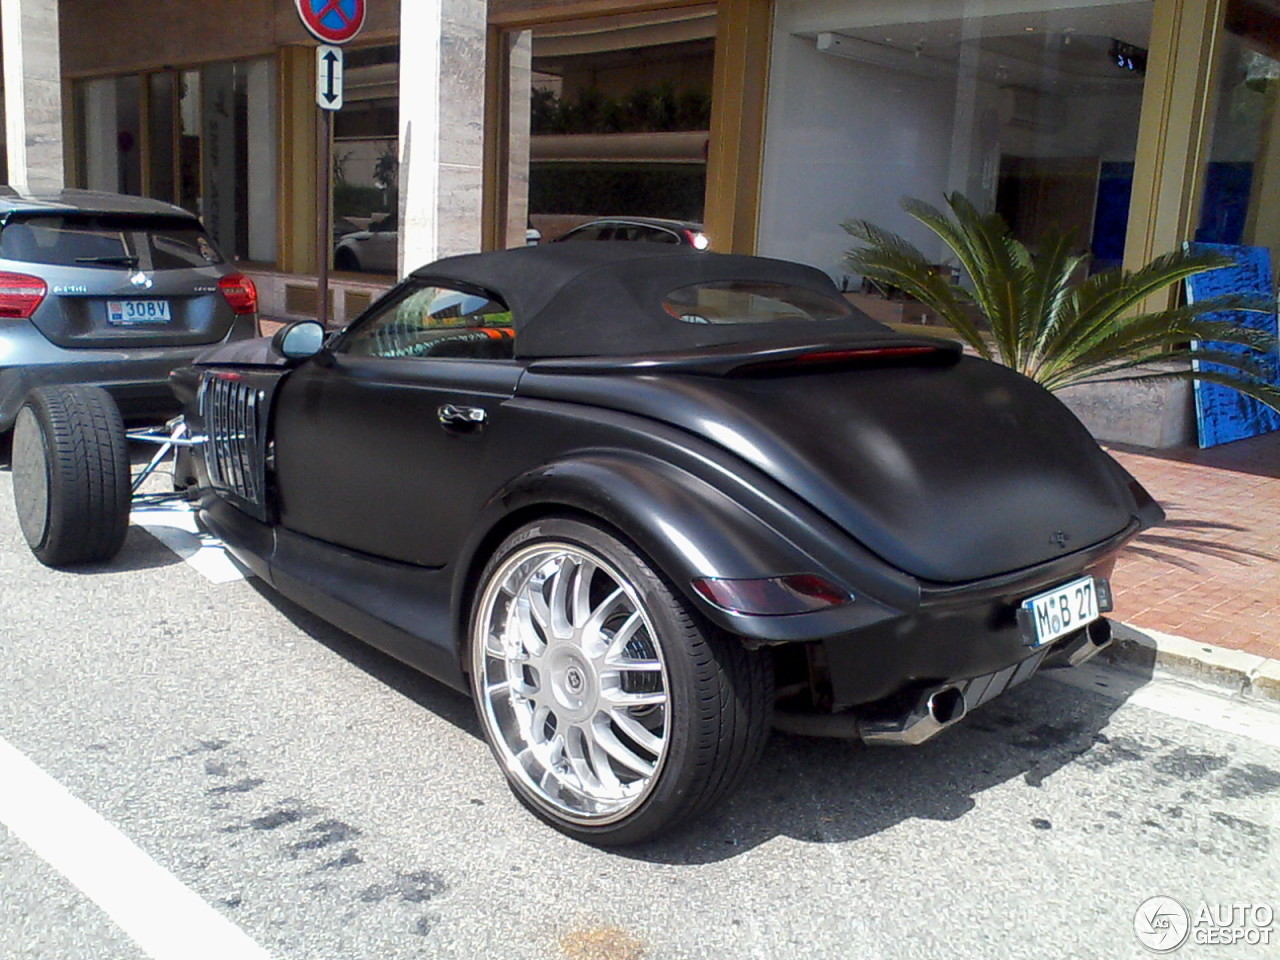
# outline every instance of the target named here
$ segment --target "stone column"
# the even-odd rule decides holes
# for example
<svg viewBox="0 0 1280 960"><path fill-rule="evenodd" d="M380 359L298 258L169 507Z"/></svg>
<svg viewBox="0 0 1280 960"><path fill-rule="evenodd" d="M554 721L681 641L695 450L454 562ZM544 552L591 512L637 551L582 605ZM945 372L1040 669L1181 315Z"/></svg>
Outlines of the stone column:
<svg viewBox="0 0 1280 960"><path fill-rule="evenodd" d="M419 0L401 3L400 62L399 272L401 276L441 256L480 251L487 8L487 0Z"/></svg>
<svg viewBox="0 0 1280 960"><path fill-rule="evenodd" d="M53 0L0 0L0 31L3 35L3 70L9 182L20 191L47 192L60 190L64 185L62 109L58 3Z"/></svg>

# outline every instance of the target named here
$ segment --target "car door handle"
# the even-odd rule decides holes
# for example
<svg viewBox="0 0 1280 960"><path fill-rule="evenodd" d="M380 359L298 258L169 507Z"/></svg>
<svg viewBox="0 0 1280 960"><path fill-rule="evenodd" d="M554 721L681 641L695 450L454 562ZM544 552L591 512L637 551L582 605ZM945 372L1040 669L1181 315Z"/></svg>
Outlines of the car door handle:
<svg viewBox="0 0 1280 960"><path fill-rule="evenodd" d="M463 428L476 429L482 426L487 420L487 413L483 408L450 404L446 404L438 407L438 420L445 428Z"/></svg>

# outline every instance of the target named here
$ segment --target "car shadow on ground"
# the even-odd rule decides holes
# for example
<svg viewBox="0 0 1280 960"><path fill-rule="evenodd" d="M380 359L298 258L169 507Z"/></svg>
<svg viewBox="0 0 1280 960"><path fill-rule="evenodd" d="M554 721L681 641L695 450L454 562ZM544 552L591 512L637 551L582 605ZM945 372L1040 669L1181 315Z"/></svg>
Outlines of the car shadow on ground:
<svg viewBox="0 0 1280 960"><path fill-rule="evenodd" d="M779 836L810 843L854 842L912 820L957 821L976 808L981 793L1016 779L1035 789L1060 769L1095 751L1104 764L1115 750L1132 751L1133 745L1113 742L1104 730L1124 700L1101 695L1041 676L979 708L937 738L917 747L866 747L856 742L793 736L775 731L755 772L729 802L683 834L617 852L631 858L677 866L727 860ZM1048 813L1029 819L1037 829L1053 829Z"/></svg>
<svg viewBox="0 0 1280 960"><path fill-rule="evenodd" d="M483 748L483 734L470 697L422 673L338 628L285 597L255 577L247 582L250 586L300 630L358 668L416 704L472 736Z"/></svg>
<svg viewBox="0 0 1280 960"><path fill-rule="evenodd" d="M125 541L119 553L113 558L105 562L71 565L59 568L62 572L80 576L129 573L161 568L183 563L183 559L137 524L130 524Z"/></svg>
<svg viewBox="0 0 1280 960"><path fill-rule="evenodd" d="M1063 767L1094 751L1100 764L1127 758L1141 747L1112 739L1103 732L1126 695L1104 696L1041 676L982 707L934 740L916 748L867 747L848 741L794 736L774 731L758 766L728 802L660 840L610 851L614 855L663 864L692 865L728 860L779 836L815 843L852 842L914 819L955 822L974 809L980 793L1018 778L1034 789ZM476 739L477 749L486 750L470 698L423 675L322 620L255 580L253 587L299 629L358 668ZM1126 677L1125 690L1133 690L1151 678L1150 672ZM1048 816L1032 820L1038 829L1053 828Z"/></svg>

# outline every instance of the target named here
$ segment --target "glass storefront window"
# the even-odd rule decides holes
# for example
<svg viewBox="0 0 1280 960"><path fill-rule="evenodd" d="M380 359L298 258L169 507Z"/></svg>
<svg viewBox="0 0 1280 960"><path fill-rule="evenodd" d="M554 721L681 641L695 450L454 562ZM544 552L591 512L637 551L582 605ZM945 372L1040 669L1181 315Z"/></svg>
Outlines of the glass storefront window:
<svg viewBox="0 0 1280 960"><path fill-rule="evenodd" d="M176 74L170 70L148 75L149 94L148 99L150 192L152 196L172 200L175 195L176 165L175 116Z"/></svg>
<svg viewBox="0 0 1280 960"><path fill-rule="evenodd" d="M554 240L590 219L612 216L654 217L698 222L703 220L717 16L713 7L690 7L549 24L509 35L509 92L511 113L506 198L507 244L517 244L528 227L530 242Z"/></svg>
<svg viewBox="0 0 1280 960"><path fill-rule="evenodd" d="M82 84L82 94L77 101L81 108L80 116L81 168L90 189L133 194L142 193L141 158L140 82L137 75L88 81Z"/></svg>
<svg viewBox="0 0 1280 960"><path fill-rule="evenodd" d="M1272 250L1273 267L1280 264L1280 176L1280 16L1271 8L1245 0L1232 0L1227 7L1224 49L1209 161L1206 169L1200 221L1196 239L1203 242L1265 246Z"/></svg>
<svg viewBox="0 0 1280 960"><path fill-rule="evenodd" d="M943 264L946 254L940 242L901 210L900 199L911 196L941 207L944 194L961 191L982 210L1001 212L1017 237L1034 248L1049 231L1068 231L1076 252L1089 255L1092 270L1119 264L1123 253L1153 4L1147 0L1105 4L1036 0L984 14L982 5L905 4L882 0L779 0L775 29L763 177L760 252L806 260L851 285L842 256L852 243L839 224L862 218L905 236Z"/></svg>
<svg viewBox="0 0 1280 960"><path fill-rule="evenodd" d="M200 212L201 181L200 174L201 136L201 101L200 72L195 70L181 72L177 111L178 191L175 202L193 212Z"/></svg>
<svg viewBox="0 0 1280 960"><path fill-rule="evenodd" d="M343 107L334 114L332 199L335 270L393 275L397 272L399 171L399 45L385 45L346 50Z"/></svg>
<svg viewBox="0 0 1280 960"><path fill-rule="evenodd" d="M86 188L146 196L178 204L202 217L212 238L228 258L271 263L276 257L276 196L277 148L275 74L271 60L254 60L214 65L196 69L83 81L76 85L73 100L77 115L80 182Z"/></svg>

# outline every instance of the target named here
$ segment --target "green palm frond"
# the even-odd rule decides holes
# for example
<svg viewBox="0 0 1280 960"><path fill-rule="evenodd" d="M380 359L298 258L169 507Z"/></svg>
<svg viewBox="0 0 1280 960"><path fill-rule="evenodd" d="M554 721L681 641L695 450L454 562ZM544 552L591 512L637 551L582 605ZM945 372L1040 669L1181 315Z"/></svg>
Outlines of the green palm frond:
<svg viewBox="0 0 1280 960"><path fill-rule="evenodd" d="M948 282L934 271L919 250L906 241L865 221L856 220L843 224L844 230L868 245L849 254L849 261L860 274L873 280L900 289L926 305L941 317L977 352L986 359L992 359L990 348L978 328L969 318L966 306L973 301L966 291Z"/></svg>
<svg viewBox="0 0 1280 960"><path fill-rule="evenodd" d="M951 283L908 240L859 219L842 225L861 245L845 255L850 268L868 278L900 289L929 307L983 358L998 360L1052 389L1103 379L1153 379L1188 377L1222 384L1280 410L1280 389L1266 381L1265 356L1276 349L1275 340L1260 331L1205 318L1223 310L1271 310L1271 304L1253 298L1227 297L1151 311L1150 299L1200 272L1232 265L1232 259L1211 253L1170 252L1135 270L1114 269L1081 279L1086 257L1071 253L1070 237L1062 233L1047 238L1034 256L998 214L982 214L967 197L955 192L945 197L949 213L918 200L904 199L903 210L945 242L972 285L972 291ZM1172 360L1185 363L1185 369L1153 371L1143 369L1153 363ZM1212 347L1191 351L1190 342L1236 344L1240 351ZM1191 369L1192 357L1227 369Z"/></svg>

